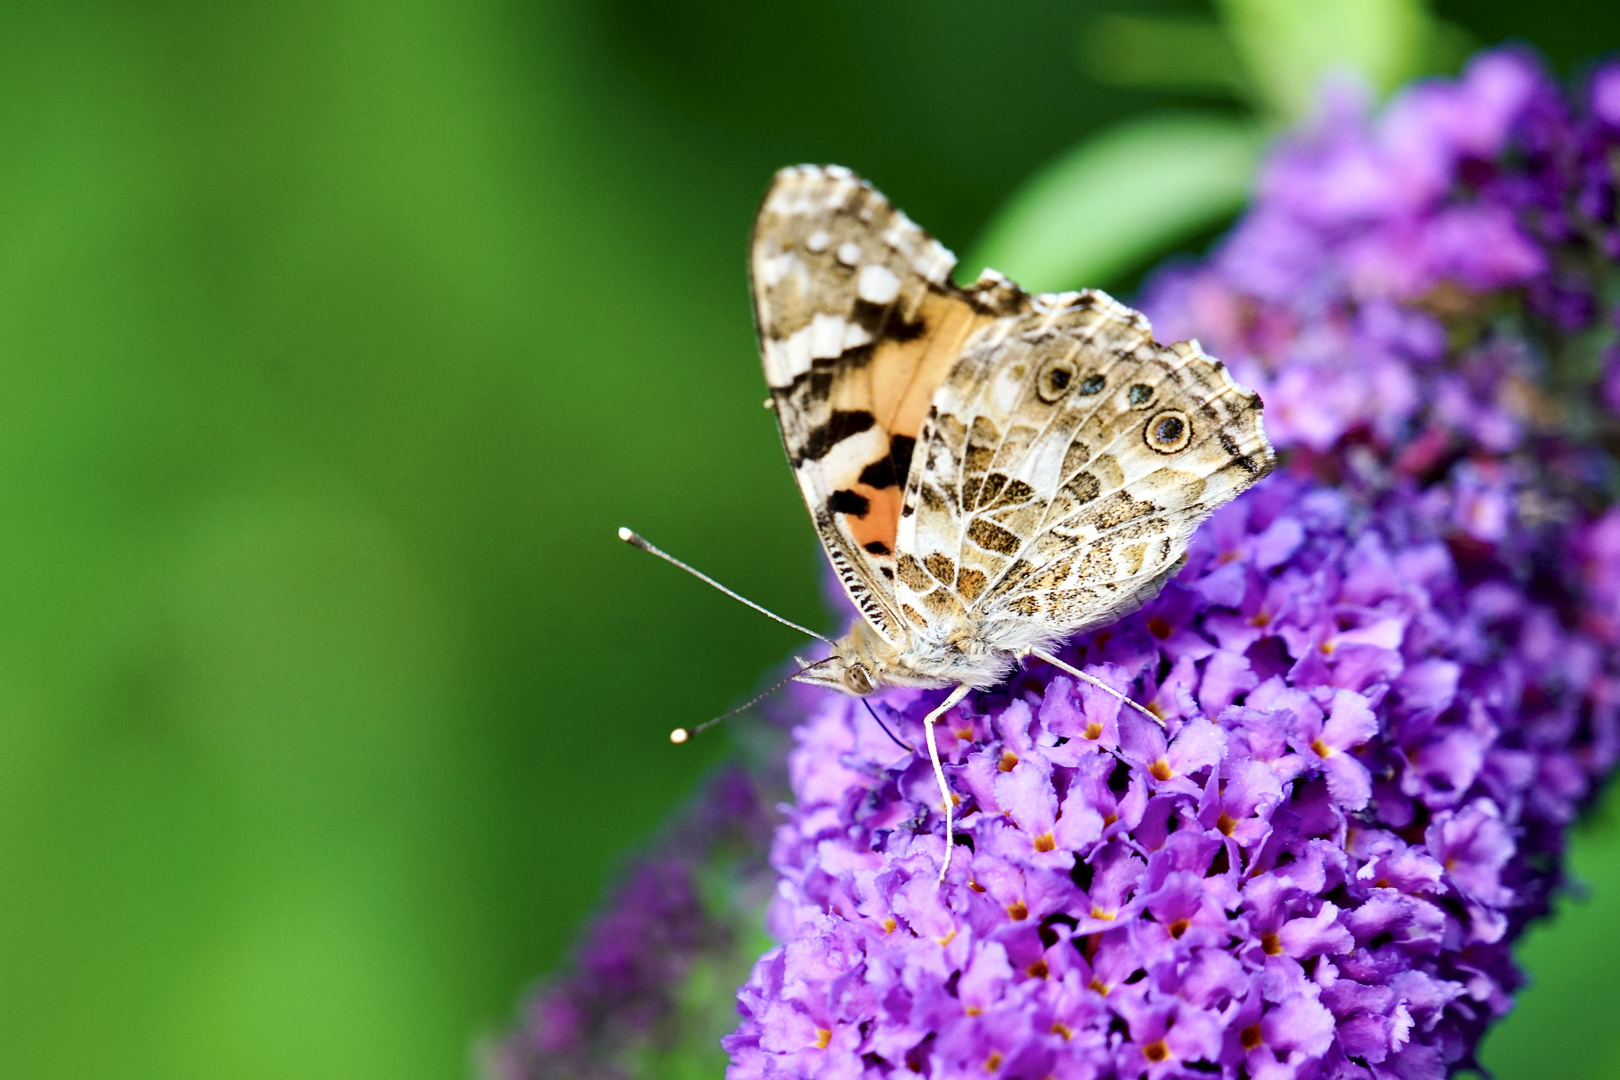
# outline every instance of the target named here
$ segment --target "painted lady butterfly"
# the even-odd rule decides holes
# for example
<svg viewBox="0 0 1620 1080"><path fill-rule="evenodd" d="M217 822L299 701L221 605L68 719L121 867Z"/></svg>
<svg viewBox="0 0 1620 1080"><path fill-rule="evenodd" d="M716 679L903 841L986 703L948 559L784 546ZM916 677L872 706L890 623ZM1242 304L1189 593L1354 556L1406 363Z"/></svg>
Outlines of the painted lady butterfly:
<svg viewBox="0 0 1620 1080"><path fill-rule="evenodd" d="M1177 568L1200 521L1272 470L1276 458L1262 428L1260 398L1240 386L1194 342L1158 345L1146 318L1097 290L1033 296L991 269L965 290L950 282L955 256L844 167L800 166L779 171L754 223L750 264L756 319L767 382L787 454L827 555L863 619L820 660L794 677L863 697L890 685L954 689L924 720L930 758L944 803L946 839L941 880L950 862L953 803L938 753L933 724L973 689L998 685L1018 660L1032 655L1155 715L1049 651L1065 637L1113 622L1152 598ZM819 638L719 584L623 528L620 538L670 561L770 617ZM696 731L679 728L670 737L680 743Z"/></svg>
<svg viewBox="0 0 1620 1080"><path fill-rule="evenodd" d="M828 557L863 618L803 680L862 696L889 685L955 688L924 725L951 832L950 801L933 736L933 723L971 690L999 684L1020 657L1035 656L1095 683L1050 653L1061 638L1112 622L1152 598L1179 565L1195 528L1206 516L1271 471L1276 459L1261 425L1261 402L1194 342L1158 345L1146 318L1097 290L1032 296L990 269L965 290L951 283L955 257L861 179L842 167L800 166L778 172L753 226L750 268L764 369L786 452Z"/></svg>

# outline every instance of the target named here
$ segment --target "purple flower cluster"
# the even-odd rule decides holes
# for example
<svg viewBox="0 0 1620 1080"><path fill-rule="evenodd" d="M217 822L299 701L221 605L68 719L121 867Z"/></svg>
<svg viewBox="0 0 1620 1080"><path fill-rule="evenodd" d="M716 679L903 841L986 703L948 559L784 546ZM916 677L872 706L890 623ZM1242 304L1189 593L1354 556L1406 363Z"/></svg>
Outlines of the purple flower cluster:
<svg viewBox="0 0 1620 1080"><path fill-rule="evenodd" d="M1620 756L1620 510L1603 510L1614 469L1612 418L1589 406L1604 374L1590 343L1614 322L1615 174L1620 156L1620 68L1597 73L1579 110L1521 54L1486 53L1456 82L1417 85L1374 119L1338 96L1313 128L1273 153L1252 211L1205 264L1165 272L1148 292L1160 338L1196 336L1265 393L1267 427L1288 465L1205 524L1176 580L1137 614L1069 643L1064 659L1149 704L1166 728L1040 663L946 715L941 750L961 818L948 880L937 883L945 827L926 753L899 750L858 704L828 695L811 699L788 764L796 802L770 856L781 877L769 927L778 940L741 990L730 1077L1128 1078L1194 1076L1437 1080L1466 1065L1520 980L1508 946L1557 888L1565 828ZM874 705L913 746L939 691L892 691Z"/></svg>
<svg viewBox="0 0 1620 1080"><path fill-rule="evenodd" d="M1517 979L1507 947L1513 930L1544 907L1559 830L1615 757L1620 698L1612 657L1502 579L1465 583L1446 545L1408 512L1363 513L1343 492L1285 477L1218 514L1199 537L1187 567L1158 600L1115 627L1083 638L1065 658L1145 697L1169 725L1166 733L1110 697L1036 664L1003 692L982 695L945 725L947 771L963 806L959 860L943 889L934 882L944 842L925 756L898 752L857 705L830 699L805 722L791 766L798 804L772 855L783 878L771 928L787 945L766 955L742 993L743 1029L729 1040L734 1077L883 1075L908 1068L932 1076L1080 1077L1189 1075L1438 1077L1469 1058L1486 1024L1507 1011ZM913 743L936 693L890 694L884 705Z"/></svg>
<svg viewBox="0 0 1620 1080"><path fill-rule="evenodd" d="M1534 330L1568 338L1606 322L1612 340L1615 312L1602 312L1605 292L1612 304L1620 225L1616 224L1615 154L1620 153L1620 66L1600 70L1590 81L1583 108L1572 109L1557 86L1523 53L1499 50L1478 57L1458 81L1416 84L1375 117L1347 90L1328 93L1316 123L1276 149L1262 170L1253 207L1234 234L1203 264L1159 275L1144 304L1164 340L1196 335L1265 398L1267 430L1274 444L1327 452L1346 437L1367 437L1384 446L1401 441L1416 421L1435 427L1411 451L1418 466L1445 453L1452 438L1491 453L1503 452L1548 420L1533 391L1540 374L1524 340ZM1507 313L1535 325L1506 340L1492 333L1468 343ZM1479 354L1471 365L1446 365L1461 340ZM1620 366L1611 358L1608 391L1620 395Z"/></svg>

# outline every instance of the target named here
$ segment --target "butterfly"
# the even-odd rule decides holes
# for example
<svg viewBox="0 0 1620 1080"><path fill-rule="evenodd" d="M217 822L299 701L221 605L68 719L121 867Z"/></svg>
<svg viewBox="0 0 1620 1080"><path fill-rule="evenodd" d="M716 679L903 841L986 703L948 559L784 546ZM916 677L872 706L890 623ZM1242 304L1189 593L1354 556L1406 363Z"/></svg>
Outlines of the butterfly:
<svg viewBox="0 0 1620 1080"><path fill-rule="evenodd" d="M784 448L827 556L861 617L827 657L799 678L861 697L891 685L953 689L923 725L945 805L948 867L951 802L934 738L933 723L973 689L998 685L1024 656L1041 658L1089 682L1098 681L1051 655L1058 641L1110 623L1150 600L1180 565L1198 523L1272 470L1276 457L1263 431L1262 402L1194 341L1159 345L1146 318L1098 290L1032 295L990 269L965 289L952 283L955 257L867 183L843 167L797 166L777 172L752 227L750 277L762 363Z"/></svg>

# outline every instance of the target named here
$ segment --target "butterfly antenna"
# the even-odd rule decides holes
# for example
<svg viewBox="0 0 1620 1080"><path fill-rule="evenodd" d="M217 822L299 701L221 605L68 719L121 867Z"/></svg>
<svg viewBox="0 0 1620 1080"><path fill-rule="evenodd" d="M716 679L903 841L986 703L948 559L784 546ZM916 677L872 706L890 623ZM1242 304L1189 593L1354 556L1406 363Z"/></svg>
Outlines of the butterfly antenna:
<svg viewBox="0 0 1620 1080"><path fill-rule="evenodd" d="M723 593L777 622L806 635L830 644L836 644L831 639L780 616L726 587L707 575L660 549L635 532L625 527L619 527L618 538L643 551L656 556L694 576ZM709 723L718 722L722 717Z"/></svg>
<svg viewBox="0 0 1620 1080"><path fill-rule="evenodd" d="M743 704L723 714L690 729L678 727L671 732L669 737L671 742L680 745L725 720L744 712L805 672L814 668L830 662L839 657L833 656L806 665L795 671Z"/></svg>

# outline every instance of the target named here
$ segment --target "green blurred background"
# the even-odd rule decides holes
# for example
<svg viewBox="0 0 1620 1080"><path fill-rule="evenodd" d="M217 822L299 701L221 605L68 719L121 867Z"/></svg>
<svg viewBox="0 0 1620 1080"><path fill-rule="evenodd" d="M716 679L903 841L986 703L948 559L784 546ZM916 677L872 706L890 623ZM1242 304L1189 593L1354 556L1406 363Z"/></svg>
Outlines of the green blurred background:
<svg viewBox="0 0 1620 1080"><path fill-rule="evenodd" d="M1223 6L1232 54L1208 46L1210 9L1196 5L904 0L787 6L698 1L300 3L68 2L0 6L0 1077L456 1078L470 1073L469 1041L503 1023L523 985L559 959L616 864L728 749L724 735L675 750L664 733L730 706L797 638L613 540L625 523L791 617L820 620L819 558L761 400L743 269L746 228L771 170L801 160L846 162L952 246L995 253L1038 288L1075 274L1126 290L1155 256L1214 237L1282 100L1256 82L1238 0ZM1620 1076L1616 933L1620 912L1620 831L1591 826L1576 860L1593 897L1524 950L1540 981L1489 1048L1503 1078ZM1213 140L1211 194L1179 218L1118 208L1121 236L1070 266L1018 255L1018 214L1095 165L1087 138L1184 122L1190 108ZM1584 1L1453 3L1431 42L1383 76L1445 67L1473 45L1526 38L1567 72L1620 41L1620 11ZM1162 73L1119 60L1136 33L1183 33L1209 65Z"/></svg>

